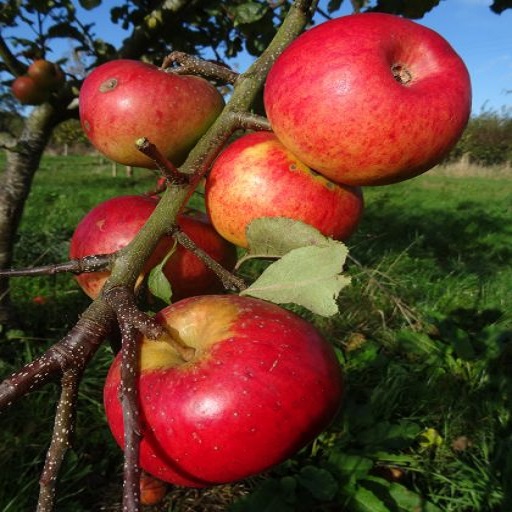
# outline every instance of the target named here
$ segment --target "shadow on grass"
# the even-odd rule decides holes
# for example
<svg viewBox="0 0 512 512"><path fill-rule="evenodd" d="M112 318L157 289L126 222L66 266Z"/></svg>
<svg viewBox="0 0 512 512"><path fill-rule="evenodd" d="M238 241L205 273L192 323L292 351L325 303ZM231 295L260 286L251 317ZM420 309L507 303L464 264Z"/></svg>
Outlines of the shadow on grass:
<svg viewBox="0 0 512 512"><path fill-rule="evenodd" d="M375 263L386 253L407 251L410 256L421 258L432 257L444 271L467 272L474 273L484 276L495 272L504 265L512 261L512 229L504 207L501 212L499 207L485 209L480 202L464 201L449 209L421 206L415 211L406 211L395 204L387 204L385 197L368 205L358 233L352 240L354 254L367 264Z"/></svg>

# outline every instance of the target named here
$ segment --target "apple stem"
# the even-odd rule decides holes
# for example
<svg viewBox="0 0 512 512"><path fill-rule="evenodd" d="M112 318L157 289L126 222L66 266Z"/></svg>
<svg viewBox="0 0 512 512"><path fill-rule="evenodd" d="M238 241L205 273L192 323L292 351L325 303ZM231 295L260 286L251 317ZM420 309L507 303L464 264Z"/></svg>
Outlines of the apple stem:
<svg viewBox="0 0 512 512"><path fill-rule="evenodd" d="M0 276L16 277L29 276L52 275L60 273L67 273L78 274L94 272L110 269L115 258L116 253L110 254L103 254L87 256L78 259L74 259L66 262L26 268L0 270Z"/></svg>
<svg viewBox="0 0 512 512"><path fill-rule="evenodd" d="M228 66L210 61L206 61L190 55L186 53L178 51L173 51L163 60L161 68L168 69L172 72L180 74L186 74L199 75L208 78L218 79L225 83L234 84L240 75L228 67ZM170 67L174 64L179 64L179 67Z"/></svg>
<svg viewBox="0 0 512 512"><path fill-rule="evenodd" d="M195 349L185 344L181 339L174 337L166 327L159 323L152 317L139 310L136 304L134 295L130 288L123 286L116 286L109 289L105 292L105 298L115 312L120 323L129 323L130 327L134 329L150 340L160 341L164 341L170 344L181 357L185 361L189 361L195 356Z"/></svg>
<svg viewBox="0 0 512 512"><path fill-rule="evenodd" d="M239 291L246 289L247 287L246 283L241 279L231 273L216 261L206 252L196 245L190 237L177 226L170 231L170 233L176 241L186 249L193 253L197 257L210 269L218 276L226 290Z"/></svg>
<svg viewBox="0 0 512 512"><path fill-rule="evenodd" d="M148 138L144 137L139 139L135 143L137 149L152 160L156 165L164 177L171 183L181 185L189 183L189 176L179 171L158 149L154 144L150 142Z"/></svg>

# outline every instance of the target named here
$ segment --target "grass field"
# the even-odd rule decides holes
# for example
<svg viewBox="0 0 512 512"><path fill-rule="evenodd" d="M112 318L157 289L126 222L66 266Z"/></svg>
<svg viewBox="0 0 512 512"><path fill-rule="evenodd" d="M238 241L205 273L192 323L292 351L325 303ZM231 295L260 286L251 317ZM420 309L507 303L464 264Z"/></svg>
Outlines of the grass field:
<svg viewBox="0 0 512 512"><path fill-rule="evenodd" d="M329 431L291 460L262 478L204 491L174 489L160 510L185 511L228 510L250 512L325 511L422 512L499 512L512 510L512 249L512 170L505 168L488 169L453 166L438 169L402 184L365 190L366 211L358 233L349 241L350 259L347 271L354 281L340 299L342 315L331 320L308 316L334 344L345 369L347 392L342 414ZM46 157L38 173L27 205L16 248L16 267L66 261L68 241L79 219L96 203L114 195L137 193L151 189L155 180L149 171L138 170L129 178L122 170L113 178L110 165L100 164L95 157ZM110 437L103 415L100 390L112 355L108 346L102 348L86 373L81 390L74 449L68 454L59 489L58 511L119 510L121 454ZM21 512L34 510L38 489L37 481L51 434L57 386L48 386L21 401L0 417L0 511ZM7 338L0 347L0 374L4 376L48 347L71 327L88 302L69 275L12 279L12 295L23 322L20 328L3 334ZM33 302L36 296L44 296L44 303Z"/></svg>

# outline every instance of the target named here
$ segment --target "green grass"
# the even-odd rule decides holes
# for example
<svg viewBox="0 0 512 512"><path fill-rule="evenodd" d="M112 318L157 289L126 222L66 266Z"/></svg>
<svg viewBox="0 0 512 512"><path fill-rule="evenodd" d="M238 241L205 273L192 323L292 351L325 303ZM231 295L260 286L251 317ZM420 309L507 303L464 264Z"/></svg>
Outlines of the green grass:
<svg viewBox="0 0 512 512"><path fill-rule="evenodd" d="M250 512L331 510L391 512L430 511L476 512L512 510L512 314L510 310L512 282L512 241L510 188L512 175L507 169L463 171L459 168L437 170L401 184L365 190L366 212L358 232L349 242L351 258L347 269L354 281L340 299L342 315L330 320L307 315L335 345L345 370L347 391L344 409L331 429L293 459L261 478L202 492L173 489L165 510L228 510ZM16 249L16 267L67 260L68 241L78 221L94 204L111 196L148 191L155 181L150 171L137 170L128 178L120 167L117 178L94 157L47 157L38 171L22 223ZM67 458L59 488L58 511L118 510L121 455L106 426L101 405L101 389L112 354L105 345L88 368L80 392L80 406L74 447ZM34 510L38 488L37 482L51 434L57 387L51 385L22 400L0 417L0 511L17 512ZM88 302L70 276L12 279L12 294L23 324L10 332L0 348L0 374L5 375L47 348L73 324ZM38 294L47 298L46 304L33 303Z"/></svg>

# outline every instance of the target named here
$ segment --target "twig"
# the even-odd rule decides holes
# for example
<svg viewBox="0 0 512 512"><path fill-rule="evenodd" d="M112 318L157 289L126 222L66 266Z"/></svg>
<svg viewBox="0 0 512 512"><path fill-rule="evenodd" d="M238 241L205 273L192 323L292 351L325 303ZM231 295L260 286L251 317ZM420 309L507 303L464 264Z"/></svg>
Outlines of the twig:
<svg viewBox="0 0 512 512"><path fill-rule="evenodd" d="M115 253L110 254L104 254L87 256L79 259L74 259L67 262L20 269L10 269L0 270L0 276L15 277L50 275L54 275L60 273L68 273L77 274L95 272L110 268L115 257Z"/></svg>
<svg viewBox="0 0 512 512"><path fill-rule="evenodd" d="M135 512L139 511L140 495L140 473L139 460L141 433L137 380L139 372L138 363L138 348L136 331L127 319L123 320L118 316L122 339L121 366L121 399L123 415L124 436L123 495L123 512Z"/></svg>
<svg viewBox="0 0 512 512"><path fill-rule="evenodd" d="M135 142L137 149L152 160L156 165L164 177L165 177L171 182L177 184L188 184L188 176L180 172L158 149L158 148L145 137L139 139Z"/></svg>
<svg viewBox="0 0 512 512"><path fill-rule="evenodd" d="M61 382L61 395L57 407L51 444L47 453L46 459L43 471L40 478L40 493L37 508L37 512L52 512L55 503L56 485L57 478L66 453L71 446L71 439L74 433L76 410L79 383L82 372L72 368L64 373Z"/></svg>
<svg viewBox="0 0 512 512"><path fill-rule="evenodd" d="M170 69L173 73L199 75L208 78L218 79L225 83L234 84L240 75L228 67L211 61L206 61L182 52L175 51L166 56L162 64L162 69ZM171 67L174 63L179 64L179 67Z"/></svg>
<svg viewBox="0 0 512 512"><path fill-rule="evenodd" d="M233 118L237 127L243 129L247 130L262 131L271 131L272 129L269 120L265 117L250 113L244 112L232 112L230 113Z"/></svg>
<svg viewBox="0 0 512 512"><path fill-rule="evenodd" d="M241 291L247 288L247 286L243 280L235 276L216 261L207 253L195 244L191 238L178 227L174 227L170 234L175 238L178 243L191 252L197 257L210 269L219 277L225 289Z"/></svg>
<svg viewBox="0 0 512 512"><path fill-rule="evenodd" d="M123 512L138 512L140 502L140 473L139 460L141 433L140 414L138 399L138 334L140 333L150 339L157 340L164 340L171 344L184 360L189 360L195 353L194 349L185 345L181 340L175 338L160 324L137 308L133 293L128 287L118 286L105 290L104 295L107 301L116 313L122 338L121 361L121 402L123 414L124 435L123 498Z"/></svg>

